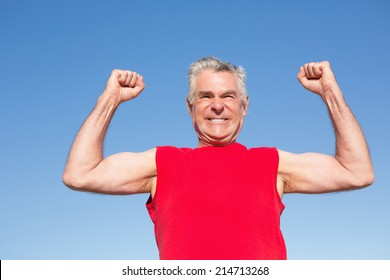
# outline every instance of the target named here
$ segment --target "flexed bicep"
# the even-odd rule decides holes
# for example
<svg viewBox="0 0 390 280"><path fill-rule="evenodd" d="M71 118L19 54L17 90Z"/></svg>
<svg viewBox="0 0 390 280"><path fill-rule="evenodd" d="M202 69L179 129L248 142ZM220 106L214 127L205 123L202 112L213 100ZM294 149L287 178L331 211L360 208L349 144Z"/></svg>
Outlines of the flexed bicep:
<svg viewBox="0 0 390 280"><path fill-rule="evenodd" d="M155 154L157 150L153 149L148 151L140 153L135 153L125 152L112 155L107 157L85 175L84 180L77 189L79 190L107 194L125 194L148 193L154 192L156 173Z"/></svg>
<svg viewBox="0 0 390 280"><path fill-rule="evenodd" d="M334 192L356 189L364 187L354 173L349 170L344 166L333 156L317 153L313 153L295 154L279 150L279 156L280 160L279 164L278 175L284 181L284 188L283 193L313 193L311 194Z"/></svg>

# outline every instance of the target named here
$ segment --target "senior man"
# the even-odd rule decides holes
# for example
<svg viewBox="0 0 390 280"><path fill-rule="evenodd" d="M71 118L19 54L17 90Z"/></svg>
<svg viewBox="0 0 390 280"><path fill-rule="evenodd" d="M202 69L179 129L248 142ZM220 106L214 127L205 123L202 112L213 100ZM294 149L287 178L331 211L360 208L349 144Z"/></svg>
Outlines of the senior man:
<svg viewBox="0 0 390 280"><path fill-rule="evenodd" d="M329 63L325 61L306 64L299 69L298 78L303 87L321 97L329 111L336 137L336 151L334 156L315 153L294 154L274 148L264 147L247 148L236 141L242 127L249 103L245 85L246 77L244 69L213 57L206 57L192 63L189 69L187 105L198 139L198 148L180 148L163 145L141 153L124 152L103 158L102 148L107 129L115 111L121 103L137 97L144 90L144 78L134 71L113 70L105 89L74 140L63 175L63 182L72 189L109 194L122 194L151 193L146 205L155 226L155 233L160 259L287 259L286 248L280 228L280 217L284 209L281 197L286 193L323 193L356 189L370 185L375 178L366 140L358 123L344 99Z"/></svg>

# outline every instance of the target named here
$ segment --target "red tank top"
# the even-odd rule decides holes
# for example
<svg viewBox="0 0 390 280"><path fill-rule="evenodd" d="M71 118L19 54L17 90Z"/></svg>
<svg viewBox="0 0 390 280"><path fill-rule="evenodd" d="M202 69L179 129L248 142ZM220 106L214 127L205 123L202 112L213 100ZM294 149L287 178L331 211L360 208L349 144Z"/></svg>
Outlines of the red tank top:
<svg viewBox="0 0 390 280"><path fill-rule="evenodd" d="M155 196L147 201L146 205L154 225L156 240L159 251L160 259L219 259L223 260L234 259L286 259L286 248L280 228L280 216L283 211L284 206L277 191L276 184L279 157L276 148L258 148L248 149L239 143L235 143L224 147L180 148L167 146L163 147L157 147L156 157L157 171L157 184Z"/></svg>

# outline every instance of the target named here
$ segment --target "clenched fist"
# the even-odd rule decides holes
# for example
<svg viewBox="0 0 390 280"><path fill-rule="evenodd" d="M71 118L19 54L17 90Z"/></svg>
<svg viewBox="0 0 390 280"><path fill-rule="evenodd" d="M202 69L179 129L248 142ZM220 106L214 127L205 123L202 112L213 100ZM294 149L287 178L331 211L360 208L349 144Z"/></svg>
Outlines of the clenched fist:
<svg viewBox="0 0 390 280"><path fill-rule="evenodd" d="M300 67L300 70L297 76L298 79L304 88L323 97L331 93L340 92L335 76L330 66L329 62L325 61L321 62L314 62L308 63Z"/></svg>
<svg viewBox="0 0 390 280"><path fill-rule="evenodd" d="M122 70L114 69L111 74L106 85L105 91L111 95L116 98L118 104L135 98L144 90L145 86L144 81L142 76L135 72L127 70Z"/></svg>

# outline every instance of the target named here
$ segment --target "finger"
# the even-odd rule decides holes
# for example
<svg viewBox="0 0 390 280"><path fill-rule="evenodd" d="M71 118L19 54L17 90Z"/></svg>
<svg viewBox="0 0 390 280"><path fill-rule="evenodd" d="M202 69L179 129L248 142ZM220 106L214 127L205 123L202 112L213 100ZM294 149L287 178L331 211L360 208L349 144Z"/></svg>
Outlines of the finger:
<svg viewBox="0 0 390 280"><path fill-rule="evenodd" d="M142 76L138 74L138 78L137 81L136 86L140 87L144 87L145 86L144 81L144 80L143 76Z"/></svg>
<svg viewBox="0 0 390 280"><path fill-rule="evenodd" d="M117 69L113 69L115 70L112 70L111 74L108 80L106 87L111 88L111 87L115 87L119 84L120 85L125 82L126 77L125 72L125 71Z"/></svg>
<svg viewBox="0 0 390 280"><path fill-rule="evenodd" d="M322 74L333 75L333 73L329 62L327 61L321 61L323 62L319 62L322 73Z"/></svg>
<svg viewBox="0 0 390 280"><path fill-rule="evenodd" d="M307 64L306 70L308 78L309 79L317 79L321 78L321 77L323 73L323 64L320 62L312 62Z"/></svg>
<svg viewBox="0 0 390 280"><path fill-rule="evenodd" d="M317 78L321 77L323 73L322 69L322 65L319 63L317 63L313 65L313 74L315 78Z"/></svg>
<svg viewBox="0 0 390 280"><path fill-rule="evenodd" d="M131 72L131 75L129 75L128 80L128 81L127 85L132 88L136 86L138 77L139 75L135 72Z"/></svg>
<svg viewBox="0 0 390 280"><path fill-rule="evenodd" d="M302 83L305 78L306 80L306 75L304 66L301 66L297 75L297 79Z"/></svg>
<svg viewBox="0 0 390 280"><path fill-rule="evenodd" d="M121 76L122 70L117 69L113 69L112 71L109 79L117 81L119 81L119 80Z"/></svg>
<svg viewBox="0 0 390 280"><path fill-rule="evenodd" d="M131 84L134 74L135 73L131 71L127 71L126 83L125 85L129 87L132 87L132 84Z"/></svg>
<svg viewBox="0 0 390 280"><path fill-rule="evenodd" d="M313 62L305 64L305 69L306 77L309 79L315 78L315 77L314 73L313 68L315 64L316 63Z"/></svg>
<svg viewBox="0 0 390 280"><path fill-rule="evenodd" d="M119 84L122 86L126 85L128 83L127 79L128 80L129 73L128 73L129 71L118 70L118 79L117 79Z"/></svg>

